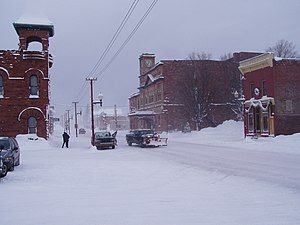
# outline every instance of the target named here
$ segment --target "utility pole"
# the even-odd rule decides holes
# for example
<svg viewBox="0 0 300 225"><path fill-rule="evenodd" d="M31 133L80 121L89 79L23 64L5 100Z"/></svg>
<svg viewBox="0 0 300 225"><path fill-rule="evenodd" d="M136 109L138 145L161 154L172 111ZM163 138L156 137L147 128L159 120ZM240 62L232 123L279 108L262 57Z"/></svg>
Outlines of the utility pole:
<svg viewBox="0 0 300 225"><path fill-rule="evenodd" d="M93 81L96 81L97 79L98 78L94 78L90 77L91 78L85 78L87 79L85 80L90 82L91 92L90 98L91 102L91 127L92 135L91 140L92 138L91 142L93 146L95 145L95 141L94 138L95 140L94 124L94 111L93 104L94 106L93 95Z"/></svg>
<svg viewBox="0 0 300 225"><path fill-rule="evenodd" d="M81 110L78 114L77 112L77 106L78 100L77 102L73 102L75 106L75 126L74 124L75 127L76 137L78 137L78 124L77 115L79 115L77 114L81 115Z"/></svg>
<svg viewBox="0 0 300 225"><path fill-rule="evenodd" d="M114 106L114 113L115 125L116 131L118 127L118 123L117 112L117 108L115 104Z"/></svg>
<svg viewBox="0 0 300 225"><path fill-rule="evenodd" d="M70 136L70 110L66 110L67 112L67 122L68 132Z"/></svg>

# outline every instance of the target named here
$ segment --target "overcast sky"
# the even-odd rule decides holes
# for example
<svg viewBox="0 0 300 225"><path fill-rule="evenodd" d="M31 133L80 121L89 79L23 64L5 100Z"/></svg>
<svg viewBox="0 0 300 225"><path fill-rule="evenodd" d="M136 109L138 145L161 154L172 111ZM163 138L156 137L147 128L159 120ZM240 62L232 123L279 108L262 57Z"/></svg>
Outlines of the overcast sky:
<svg viewBox="0 0 300 225"><path fill-rule="evenodd" d="M273 45L280 39L285 39L296 44L298 52L300 51L300 0L211 0L207 1L195 0L159 0L148 17L132 39L105 73L101 75L95 83L95 96L101 91L104 96L104 106L111 106L115 104L119 106L128 106L128 96L137 91L139 70L138 59L141 54L145 52L157 54L156 60L171 59L184 59L192 52L210 52L215 60L224 53L244 51L263 51L268 47ZM80 105L86 105L89 98L89 88L87 84L83 92L79 93L87 76L108 44L125 15L133 0L62 0L27 0L0 0L0 49L18 49L18 37L12 24L22 16L31 17L46 17L54 24L55 34L50 43L50 52L54 58L54 66L50 69L51 81L51 102L56 108L56 112L62 112L70 107L73 101L81 99ZM140 0L139 4L104 62L99 68L98 72L103 68L124 41L153 0Z"/></svg>

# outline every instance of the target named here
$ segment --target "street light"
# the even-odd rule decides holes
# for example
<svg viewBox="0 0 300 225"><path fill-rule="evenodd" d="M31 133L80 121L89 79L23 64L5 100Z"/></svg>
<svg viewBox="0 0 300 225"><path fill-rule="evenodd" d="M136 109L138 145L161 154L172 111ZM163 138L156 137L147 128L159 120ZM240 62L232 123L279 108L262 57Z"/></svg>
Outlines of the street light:
<svg viewBox="0 0 300 225"><path fill-rule="evenodd" d="M94 147L95 143L95 133L94 118L94 109L93 105L100 104L101 108L102 106L103 94L100 92L98 95L98 97L99 101L93 101L92 99L92 108L91 106L92 110L92 144Z"/></svg>
<svg viewBox="0 0 300 225"><path fill-rule="evenodd" d="M100 104L101 108L102 106L103 94L100 92L98 95L99 102L94 102L94 104Z"/></svg>
<svg viewBox="0 0 300 225"><path fill-rule="evenodd" d="M240 94L237 90L233 93L237 107L237 113L236 111L238 121L239 120L243 120L244 108L244 101L245 99L243 95L241 93L241 97Z"/></svg>

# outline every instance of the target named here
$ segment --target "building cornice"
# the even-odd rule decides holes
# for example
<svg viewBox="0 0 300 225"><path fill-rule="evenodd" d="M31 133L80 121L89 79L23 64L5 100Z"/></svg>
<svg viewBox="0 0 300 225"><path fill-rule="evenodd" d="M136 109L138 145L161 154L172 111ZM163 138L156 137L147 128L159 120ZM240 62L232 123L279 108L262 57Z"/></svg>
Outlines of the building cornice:
<svg viewBox="0 0 300 225"><path fill-rule="evenodd" d="M238 67L242 74L245 74L250 72L268 67L273 67L273 63L274 55L273 53L265 53L258 56L245 60L244 60L239 63L241 65Z"/></svg>

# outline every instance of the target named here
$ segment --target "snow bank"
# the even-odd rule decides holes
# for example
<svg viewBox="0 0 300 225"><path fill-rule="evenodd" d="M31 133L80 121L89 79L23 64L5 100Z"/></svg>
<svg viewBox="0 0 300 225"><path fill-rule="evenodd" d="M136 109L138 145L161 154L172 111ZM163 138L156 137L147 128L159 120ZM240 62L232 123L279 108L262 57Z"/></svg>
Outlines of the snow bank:
<svg viewBox="0 0 300 225"><path fill-rule="evenodd" d="M49 142L45 139L41 137L39 137L35 134L20 134L19 136L18 134L16 138L18 142L20 147L23 148L34 150L48 149L49 147Z"/></svg>
<svg viewBox="0 0 300 225"><path fill-rule="evenodd" d="M244 139L243 122L238 122L230 120L231 121L226 121L222 124L216 127L212 128L206 128L199 131L194 131L190 133L185 133L179 132L166 134L170 140L168 141L200 144L206 145L223 146L235 148L239 148L242 150L272 151L275 152L284 152L294 154L300 154L299 148L300 144L300 133L292 135L282 135L275 137L253 139L249 137L245 138Z"/></svg>

